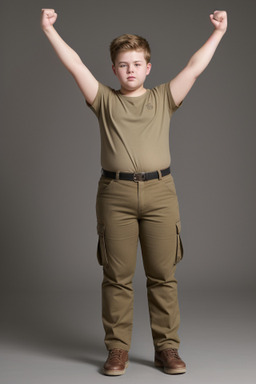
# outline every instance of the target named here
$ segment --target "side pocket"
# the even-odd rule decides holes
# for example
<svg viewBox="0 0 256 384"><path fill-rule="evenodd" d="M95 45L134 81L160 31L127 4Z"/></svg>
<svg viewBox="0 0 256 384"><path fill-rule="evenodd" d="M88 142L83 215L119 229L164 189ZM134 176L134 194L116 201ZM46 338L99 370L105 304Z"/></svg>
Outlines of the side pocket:
<svg viewBox="0 0 256 384"><path fill-rule="evenodd" d="M176 223L176 256L175 265L181 261L183 257L183 248L182 241L180 236L181 226L181 222L179 221L177 222Z"/></svg>
<svg viewBox="0 0 256 384"><path fill-rule="evenodd" d="M102 175L98 183L98 192L100 193L105 191L113 184L114 180L114 179L107 178L103 176Z"/></svg>
<svg viewBox="0 0 256 384"><path fill-rule="evenodd" d="M106 266L108 265L108 261L106 248L105 237L105 228L104 224L102 224L98 223L97 226L98 240L97 251L97 255L98 263L102 266Z"/></svg>

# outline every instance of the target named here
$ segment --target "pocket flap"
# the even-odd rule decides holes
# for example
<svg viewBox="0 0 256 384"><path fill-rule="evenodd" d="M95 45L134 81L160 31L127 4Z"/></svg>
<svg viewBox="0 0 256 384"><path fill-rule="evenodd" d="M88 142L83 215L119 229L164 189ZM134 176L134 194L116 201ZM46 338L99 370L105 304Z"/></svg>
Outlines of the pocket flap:
<svg viewBox="0 0 256 384"><path fill-rule="evenodd" d="M177 243L176 250L176 257L175 264L179 263L182 260L183 256L183 248L182 241L180 235L181 227L181 223L182 222L178 221L176 223L176 239Z"/></svg>
<svg viewBox="0 0 256 384"><path fill-rule="evenodd" d="M180 234L181 230L181 221L180 220L176 222L176 233L179 234Z"/></svg>
<svg viewBox="0 0 256 384"><path fill-rule="evenodd" d="M98 235L103 236L104 234L105 228L104 224L98 223L97 226L97 231Z"/></svg>
<svg viewBox="0 0 256 384"><path fill-rule="evenodd" d="M105 239L105 225L101 223L97 223L97 230L99 238L98 237L97 255L98 261L101 266L107 267L108 263L108 259L107 254Z"/></svg>

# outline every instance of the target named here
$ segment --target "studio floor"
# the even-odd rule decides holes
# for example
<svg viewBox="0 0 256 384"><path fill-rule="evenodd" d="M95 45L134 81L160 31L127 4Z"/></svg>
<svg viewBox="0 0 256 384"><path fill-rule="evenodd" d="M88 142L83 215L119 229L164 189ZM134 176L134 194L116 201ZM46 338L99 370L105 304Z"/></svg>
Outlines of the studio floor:
<svg viewBox="0 0 256 384"><path fill-rule="evenodd" d="M103 332L100 317L100 291L82 293L34 294L6 295L1 304L0 363L0 384L58 384L111 383L115 380L124 383L158 383L215 384L252 384L256 382L255 364L256 360L256 318L255 297L250 293L246 292L238 294L233 292L206 292L198 294L198 292L182 293L180 297L181 314L182 320L180 329L181 343L180 354L187 364L187 374L175 376L165 374L153 366L153 350L146 299L139 293L135 301L134 326L130 362L125 375L113 378L102 375L101 368L107 355L103 342Z"/></svg>

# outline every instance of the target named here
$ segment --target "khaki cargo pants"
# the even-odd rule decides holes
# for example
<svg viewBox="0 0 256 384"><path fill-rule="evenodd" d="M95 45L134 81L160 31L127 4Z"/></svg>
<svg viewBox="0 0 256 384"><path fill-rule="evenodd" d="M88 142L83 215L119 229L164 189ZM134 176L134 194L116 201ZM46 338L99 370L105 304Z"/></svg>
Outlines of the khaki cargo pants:
<svg viewBox="0 0 256 384"><path fill-rule="evenodd" d="M147 290L151 329L155 348L158 352L167 348L179 348L178 330L180 319L177 291L177 281L174 276L177 263L181 260L183 252L180 236L180 224L179 207L174 182L171 174L159 179L138 182L122 180L114 180L101 176L99 182L96 206L97 218L97 226L99 238L97 255L99 264L103 266L102 299L102 315L105 332L105 344L108 350L115 348L130 349L133 317L133 291L132 282L135 270L138 241L140 239L144 267L147 280Z"/></svg>

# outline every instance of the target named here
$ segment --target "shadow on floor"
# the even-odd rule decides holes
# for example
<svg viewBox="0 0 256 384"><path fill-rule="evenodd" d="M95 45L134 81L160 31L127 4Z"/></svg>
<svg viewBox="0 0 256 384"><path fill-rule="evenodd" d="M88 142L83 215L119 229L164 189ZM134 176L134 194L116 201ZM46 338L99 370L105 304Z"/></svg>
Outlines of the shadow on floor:
<svg viewBox="0 0 256 384"><path fill-rule="evenodd" d="M106 356L106 351L103 340L103 331L97 307L85 296L74 296L70 297L57 295L58 296L37 296L11 296L2 301L2 313L0 321L0 343L7 346L24 350L32 351L38 354L48 355L90 364L96 367L100 370Z"/></svg>
<svg viewBox="0 0 256 384"><path fill-rule="evenodd" d="M153 360L148 360L141 358L135 357L131 357L129 358L130 362L138 364L144 366L150 367L154 367L154 365Z"/></svg>

